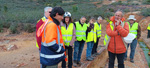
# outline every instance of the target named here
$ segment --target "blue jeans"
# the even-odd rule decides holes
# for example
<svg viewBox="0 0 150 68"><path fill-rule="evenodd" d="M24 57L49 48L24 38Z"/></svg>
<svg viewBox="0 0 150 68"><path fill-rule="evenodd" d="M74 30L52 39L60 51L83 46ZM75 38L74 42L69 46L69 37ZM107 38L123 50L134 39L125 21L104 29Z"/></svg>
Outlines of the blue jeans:
<svg viewBox="0 0 150 68"><path fill-rule="evenodd" d="M134 39L130 45L131 50L130 55L130 59L134 59L135 50L137 45L137 39ZM125 57L126 59L127 57L127 52L126 50ZM129 45L128 43L127 48L128 50Z"/></svg>
<svg viewBox="0 0 150 68"><path fill-rule="evenodd" d="M80 61L82 53L84 46L85 41L75 41L74 50L73 60L76 61Z"/></svg>
<svg viewBox="0 0 150 68"><path fill-rule="evenodd" d="M87 58L91 56L93 45L94 47L94 42L93 41L91 42L87 42L87 43L86 56Z"/></svg>
<svg viewBox="0 0 150 68"><path fill-rule="evenodd" d="M117 55L118 64L118 68L125 68L124 65L124 57L125 53L117 54L113 53L108 51L109 59L109 64L108 68L114 68L114 64L115 58Z"/></svg>

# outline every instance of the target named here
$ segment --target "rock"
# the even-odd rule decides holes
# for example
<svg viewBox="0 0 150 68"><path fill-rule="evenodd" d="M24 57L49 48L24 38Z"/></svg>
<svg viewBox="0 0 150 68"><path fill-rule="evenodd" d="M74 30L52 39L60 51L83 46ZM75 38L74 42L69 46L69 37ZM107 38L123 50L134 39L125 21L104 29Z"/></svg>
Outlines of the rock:
<svg viewBox="0 0 150 68"><path fill-rule="evenodd" d="M21 64L16 65L17 68L22 67L28 65L24 63L19 63Z"/></svg>
<svg viewBox="0 0 150 68"><path fill-rule="evenodd" d="M8 46L7 47L7 51L15 50L19 48L15 45L10 45Z"/></svg>

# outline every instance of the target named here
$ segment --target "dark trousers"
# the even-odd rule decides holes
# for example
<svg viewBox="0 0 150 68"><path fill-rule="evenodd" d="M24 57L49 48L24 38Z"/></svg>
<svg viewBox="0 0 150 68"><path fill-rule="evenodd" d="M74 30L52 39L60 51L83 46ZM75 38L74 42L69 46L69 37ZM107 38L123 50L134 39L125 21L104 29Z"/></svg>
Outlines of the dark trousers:
<svg viewBox="0 0 150 68"><path fill-rule="evenodd" d="M95 44L94 42L94 45L92 49L92 54L98 53L97 52L97 48L99 40L99 37L97 37L97 40Z"/></svg>
<svg viewBox="0 0 150 68"><path fill-rule="evenodd" d="M150 38L150 30L148 30L147 38Z"/></svg>
<svg viewBox="0 0 150 68"><path fill-rule="evenodd" d="M115 58L117 55L118 64L118 68L125 68L124 65L124 57L125 53L117 54L113 53L109 51L108 50L109 58L109 64L108 68L114 68L114 64Z"/></svg>
<svg viewBox="0 0 150 68"><path fill-rule="evenodd" d="M68 46L65 46L65 50L68 50L68 68L72 68L72 50L73 52L72 46L66 47ZM66 61L64 59L62 62L62 68L66 68Z"/></svg>

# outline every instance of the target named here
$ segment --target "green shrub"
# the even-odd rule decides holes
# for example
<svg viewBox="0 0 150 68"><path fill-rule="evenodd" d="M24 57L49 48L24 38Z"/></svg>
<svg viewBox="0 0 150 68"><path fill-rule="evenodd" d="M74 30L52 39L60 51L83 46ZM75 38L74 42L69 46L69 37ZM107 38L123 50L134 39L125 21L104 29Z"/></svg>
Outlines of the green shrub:
<svg viewBox="0 0 150 68"><path fill-rule="evenodd" d="M78 8L76 5L74 5L72 6L73 12L77 12Z"/></svg>
<svg viewBox="0 0 150 68"><path fill-rule="evenodd" d="M141 9L141 13L142 15L148 17L146 16L150 16L150 8L146 8L142 10Z"/></svg>
<svg viewBox="0 0 150 68"><path fill-rule="evenodd" d="M18 33L17 26L19 25L16 23L12 23L10 27L9 26L10 32L11 33L13 34Z"/></svg>
<svg viewBox="0 0 150 68"><path fill-rule="evenodd" d="M36 30L35 25L33 27L33 25L29 23L25 23L27 24L24 24L24 31L31 33L35 31Z"/></svg>

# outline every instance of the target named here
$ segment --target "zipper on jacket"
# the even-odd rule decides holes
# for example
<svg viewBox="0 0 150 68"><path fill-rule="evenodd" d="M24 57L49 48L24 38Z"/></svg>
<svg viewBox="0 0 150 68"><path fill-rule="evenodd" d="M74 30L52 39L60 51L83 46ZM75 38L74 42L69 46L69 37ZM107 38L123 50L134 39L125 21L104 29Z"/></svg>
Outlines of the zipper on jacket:
<svg viewBox="0 0 150 68"><path fill-rule="evenodd" d="M116 48L115 37L114 38L114 50L116 54Z"/></svg>

